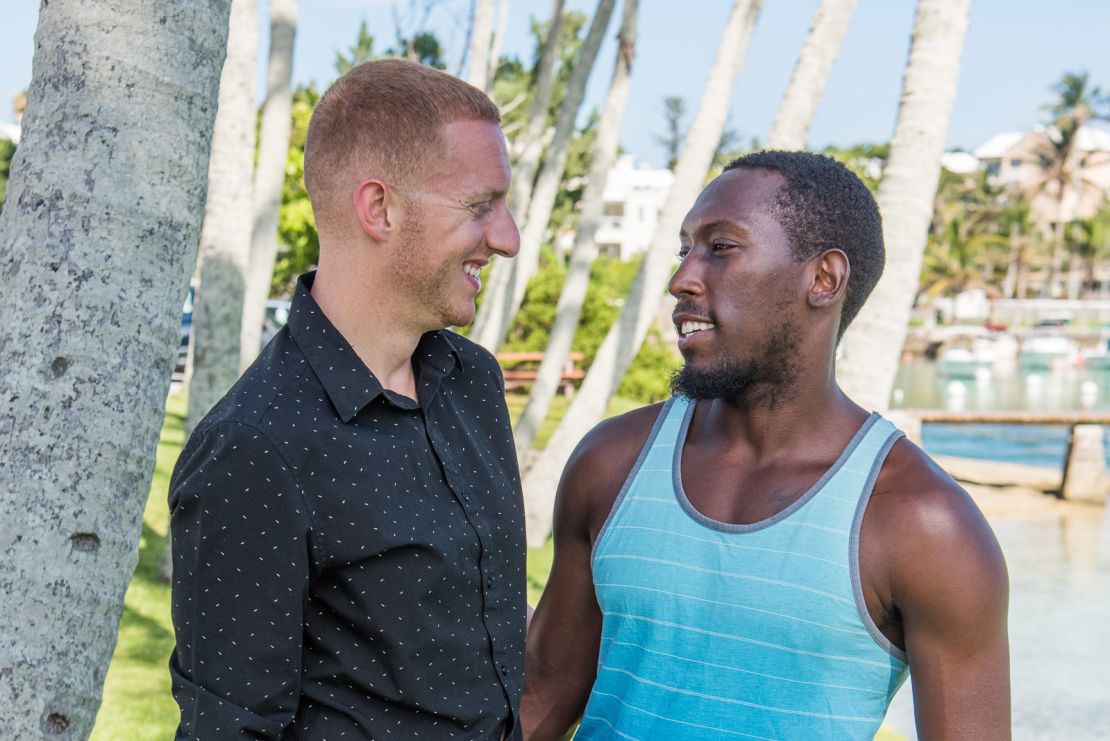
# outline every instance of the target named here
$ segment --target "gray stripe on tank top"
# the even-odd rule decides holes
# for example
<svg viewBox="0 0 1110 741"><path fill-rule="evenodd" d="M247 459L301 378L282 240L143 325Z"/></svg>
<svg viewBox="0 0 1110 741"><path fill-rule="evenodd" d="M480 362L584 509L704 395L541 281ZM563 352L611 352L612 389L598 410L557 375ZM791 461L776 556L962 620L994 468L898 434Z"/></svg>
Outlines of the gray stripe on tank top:
<svg viewBox="0 0 1110 741"><path fill-rule="evenodd" d="M592 565L598 549L614 518L638 474L644 462L654 445L657 437L670 412L676 398L672 396L664 403L642 448L632 468L628 474L608 514L599 531L591 550L590 561Z"/></svg>
<svg viewBox="0 0 1110 741"><path fill-rule="evenodd" d="M877 644L895 658L904 663L908 661L906 652L895 645L883 634L870 615L863 592L859 553L860 532L865 511L881 468L890 450L905 434L900 430L893 428L878 452L857 505L850 532L849 549L849 559L851 580L858 613L866 629Z"/></svg>
<svg viewBox="0 0 1110 741"><path fill-rule="evenodd" d="M697 510L688 499L681 478L681 455L696 403L690 402L676 441L672 465L672 474L674 494L679 505L690 518L706 528L728 533L748 533L765 529L787 518L799 510L815 497L826 484L845 464L873 426L882 417L873 411L857 431L831 467L801 497L779 513L758 522L746 524L722 522L706 516Z"/></svg>

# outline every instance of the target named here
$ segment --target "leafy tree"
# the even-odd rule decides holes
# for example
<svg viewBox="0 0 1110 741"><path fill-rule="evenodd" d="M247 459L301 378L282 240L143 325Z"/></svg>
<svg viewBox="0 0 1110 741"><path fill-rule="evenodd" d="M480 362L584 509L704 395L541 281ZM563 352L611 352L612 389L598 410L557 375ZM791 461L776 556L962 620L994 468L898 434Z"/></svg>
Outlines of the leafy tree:
<svg viewBox="0 0 1110 741"><path fill-rule="evenodd" d="M677 162L685 136L685 124L684 119L687 112L686 102L681 96L667 96L662 99L661 109L664 119L665 133L661 135L656 135L655 139L663 148L667 158L666 165L667 169L673 170Z"/></svg>
<svg viewBox="0 0 1110 741"><path fill-rule="evenodd" d="M4 203L11 162L14 156L16 145L8 139L0 139L0 212Z"/></svg>
<svg viewBox="0 0 1110 741"><path fill-rule="evenodd" d="M1074 220L1068 227L1066 242L1071 257L1084 265L1085 282L1088 287L1093 287L1096 279L1095 271L1098 264L1105 263L1110 256L1110 202L1105 200L1093 216Z"/></svg>
<svg viewBox="0 0 1110 741"><path fill-rule="evenodd" d="M305 139L312 111L321 94L310 84L298 88L293 94L291 136L279 222L279 236L284 249L279 255L275 267L273 281L273 295L289 295L292 291L296 276L310 269L317 263L319 255L319 240L307 192L303 180L303 163Z"/></svg>
<svg viewBox="0 0 1110 741"><path fill-rule="evenodd" d="M374 50L374 36L369 32L367 23L364 18L360 24L355 43L345 51L336 52L335 68L339 76L341 76L357 65L378 57Z"/></svg>
<svg viewBox="0 0 1110 741"><path fill-rule="evenodd" d="M1029 190L1029 197L1046 196L1054 200L1056 209L1053 231L1052 256L1045 288L1049 295L1055 295L1058 288L1056 278L1060 270L1066 247L1067 218L1064 213L1064 204L1069 189L1082 200L1083 196L1096 191L1099 186L1088 178L1085 171L1090 164L1087 155L1078 146L1078 132L1089 120L1106 119L1110 114L1110 100L1090 79L1087 71L1065 73L1052 89L1058 98L1045 107L1051 117L1051 125L1036 144L1034 164L1039 168L1040 175Z"/></svg>

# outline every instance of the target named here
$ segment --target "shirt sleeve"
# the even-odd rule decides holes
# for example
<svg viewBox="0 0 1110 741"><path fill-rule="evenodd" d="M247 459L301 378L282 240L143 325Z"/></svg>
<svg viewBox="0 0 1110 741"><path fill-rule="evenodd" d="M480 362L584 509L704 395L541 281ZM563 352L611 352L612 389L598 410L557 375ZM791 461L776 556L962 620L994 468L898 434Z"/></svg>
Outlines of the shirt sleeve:
<svg viewBox="0 0 1110 741"><path fill-rule="evenodd" d="M189 441L176 468L170 490L172 553L172 615L177 644L170 662L174 696L182 711L177 738L279 738L294 718L299 700L304 614L308 593L312 528L301 490L281 457L262 433L247 425L225 422L204 430Z"/></svg>

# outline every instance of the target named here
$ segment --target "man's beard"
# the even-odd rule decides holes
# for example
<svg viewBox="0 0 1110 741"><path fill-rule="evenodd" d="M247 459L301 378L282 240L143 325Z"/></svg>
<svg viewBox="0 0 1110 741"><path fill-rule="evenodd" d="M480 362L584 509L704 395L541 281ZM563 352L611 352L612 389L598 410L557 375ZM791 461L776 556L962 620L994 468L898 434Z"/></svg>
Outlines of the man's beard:
<svg viewBox="0 0 1110 741"><path fill-rule="evenodd" d="M708 369L698 369L686 364L671 376L671 393L697 400L721 399L727 401L740 402L750 406L772 407L791 396L795 390L800 371L798 354L801 346L800 332L794 322L786 321L768 332L755 352L743 357L730 352Z"/></svg>

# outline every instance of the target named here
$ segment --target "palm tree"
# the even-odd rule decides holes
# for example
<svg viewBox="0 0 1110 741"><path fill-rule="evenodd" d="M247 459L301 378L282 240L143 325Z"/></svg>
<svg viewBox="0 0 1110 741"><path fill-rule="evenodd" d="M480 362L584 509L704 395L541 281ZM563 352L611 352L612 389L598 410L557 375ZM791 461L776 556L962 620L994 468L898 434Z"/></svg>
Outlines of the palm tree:
<svg viewBox="0 0 1110 741"><path fill-rule="evenodd" d="M1047 106L1052 118L1051 124L1036 140L1033 155L1040 175L1029 188L1029 197L1049 197L1054 205L1052 251L1048 276L1044 289L1047 295L1059 296L1058 280L1065 251L1065 231L1069 220L1067 207L1070 194L1074 200L1073 211L1079 208L1085 200L1101 193L1101 187L1087 176L1088 168L1098 163L1091 161L1091 156L1079 146L1081 129L1089 120L1106 118L1107 99L1099 88L1091 83L1088 72L1084 71L1078 73L1068 72L1052 87L1058 99Z"/></svg>
<svg viewBox="0 0 1110 741"><path fill-rule="evenodd" d="M119 3L96 0L56 0L41 4L23 136L12 166L8 206L0 217L0 356L0 546L5 556L0 575L0 603L5 617L0 633L0 705L5 738L87 738L94 722L127 588L136 564L140 531L179 333L181 304L195 257L203 209L211 133L228 25L229 1L195 4L150 0Z"/></svg>
<svg viewBox="0 0 1110 741"><path fill-rule="evenodd" d="M1087 288L1093 287L1097 279L1096 269L1099 264L1104 264L1110 255L1110 202L1104 200L1099 209L1091 216L1074 220L1067 231L1067 243L1074 263L1082 263Z"/></svg>
<svg viewBox="0 0 1110 741"><path fill-rule="evenodd" d="M765 146L769 149L804 149L807 134L820 102L840 46L859 0L822 0L816 12L811 30L800 54L785 95Z"/></svg>
<svg viewBox="0 0 1110 741"><path fill-rule="evenodd" d="M492 43L494 0L476 0L473 5L471 20L469 49L467 53L467 73L464 80L480 89L486 90L490 82L489 69L489 60Z"/></svg>
<svg viewBox="0 0 1110 741"><path fill-rule="evenodd" d="M270 0L269 7L271 25L267 80L267 94L262 108L259 132L258 157L253 186L253 225L242 323L240 373L255 359L260 345L266 304L272 280L277 250L278 219L284 183L291 128L292 91L291 86L293 52L299 0Z"/></svg>
<svg viewBox="0 0 1110 741"><path fill-rule="evenodd" d="M251 247L252 221L243 215L253 213L253 168L255 137L255 68L257 53L257 0L233 0L226 57L221 75L219 105L213 136L206 210L201 234L199 278L193 312L193 362L190 376L186 428L188 434L239 376L243 311Z"/></svg>
<svg viewBox="0 0 1110 741"><path fill-rule="evenodd" d="M534 187L521 231L520 250L512 262L508 280L504 287L487 294L479 313L489 317L479 325L476 321L473 339L493 352L499 347L524 296L528 283L538 267L540 247L546 232L567 160L571 139L575 132L575 121L605 33L613 13L616 0L599 0L589 31L577 55L556 121L555 132Z"/></svg>
<svg viewBox="0 0 1110 741"><path fill-rule="evenodd" d="M602 114L597 126L597 135L586 189L582 199L579 223L566 277L556 308L556 317L550 331L548 344L525 408L513 429L518 457L523 460L528 451L557 391L562 370L569 355L588 287L590 270L598 251L594 238L601 219L606 178L616 158L619 130L628 98L635 47L639 0L625 0L615 66Z"/></svg>
<svg viewBox="0 0 1110 741"><path fill-rule="evenodd" d="M529 544L535 546L544 544L550 532L553 498L557 480L571 452L580 439L602 416L609 400L642 343L655 314L674 260L674 244L683 217L703 185L725 122L736 80L742 66L763 0L734 0L699 106L675 170L674 179L653 238L619 316L596 355L580 391L541 455L527 474L524 483Z"/></svg>
<svg viewBox="0 0 1110 741"><path fill-rule="evenodd" d="M554 91L555 65L561 45L565 0L553 0L552 11L536 69L534 93L526 122L516 141L521 143L521 147L514 147L515 153L510 205L518 219L527 212L535 177L543 151L544 131ZM474 338L488 335L487 325L502 314L513 267L511 261L494 259L485 283L483 300L471 329L470 336Z"/></svg>
<svg viewBox="0 0 1110 741"><path fill-rule="evenodd" d="M837 368L838 381L846 393L867 409L887 408L916 290L940 171L940 161L956 91L962 49L968 23L970 0L918 0L910 51L905 73L897 123L877 197L882 216L887 255L885 271L870 298L841 340L841 355Z"/></svg>

